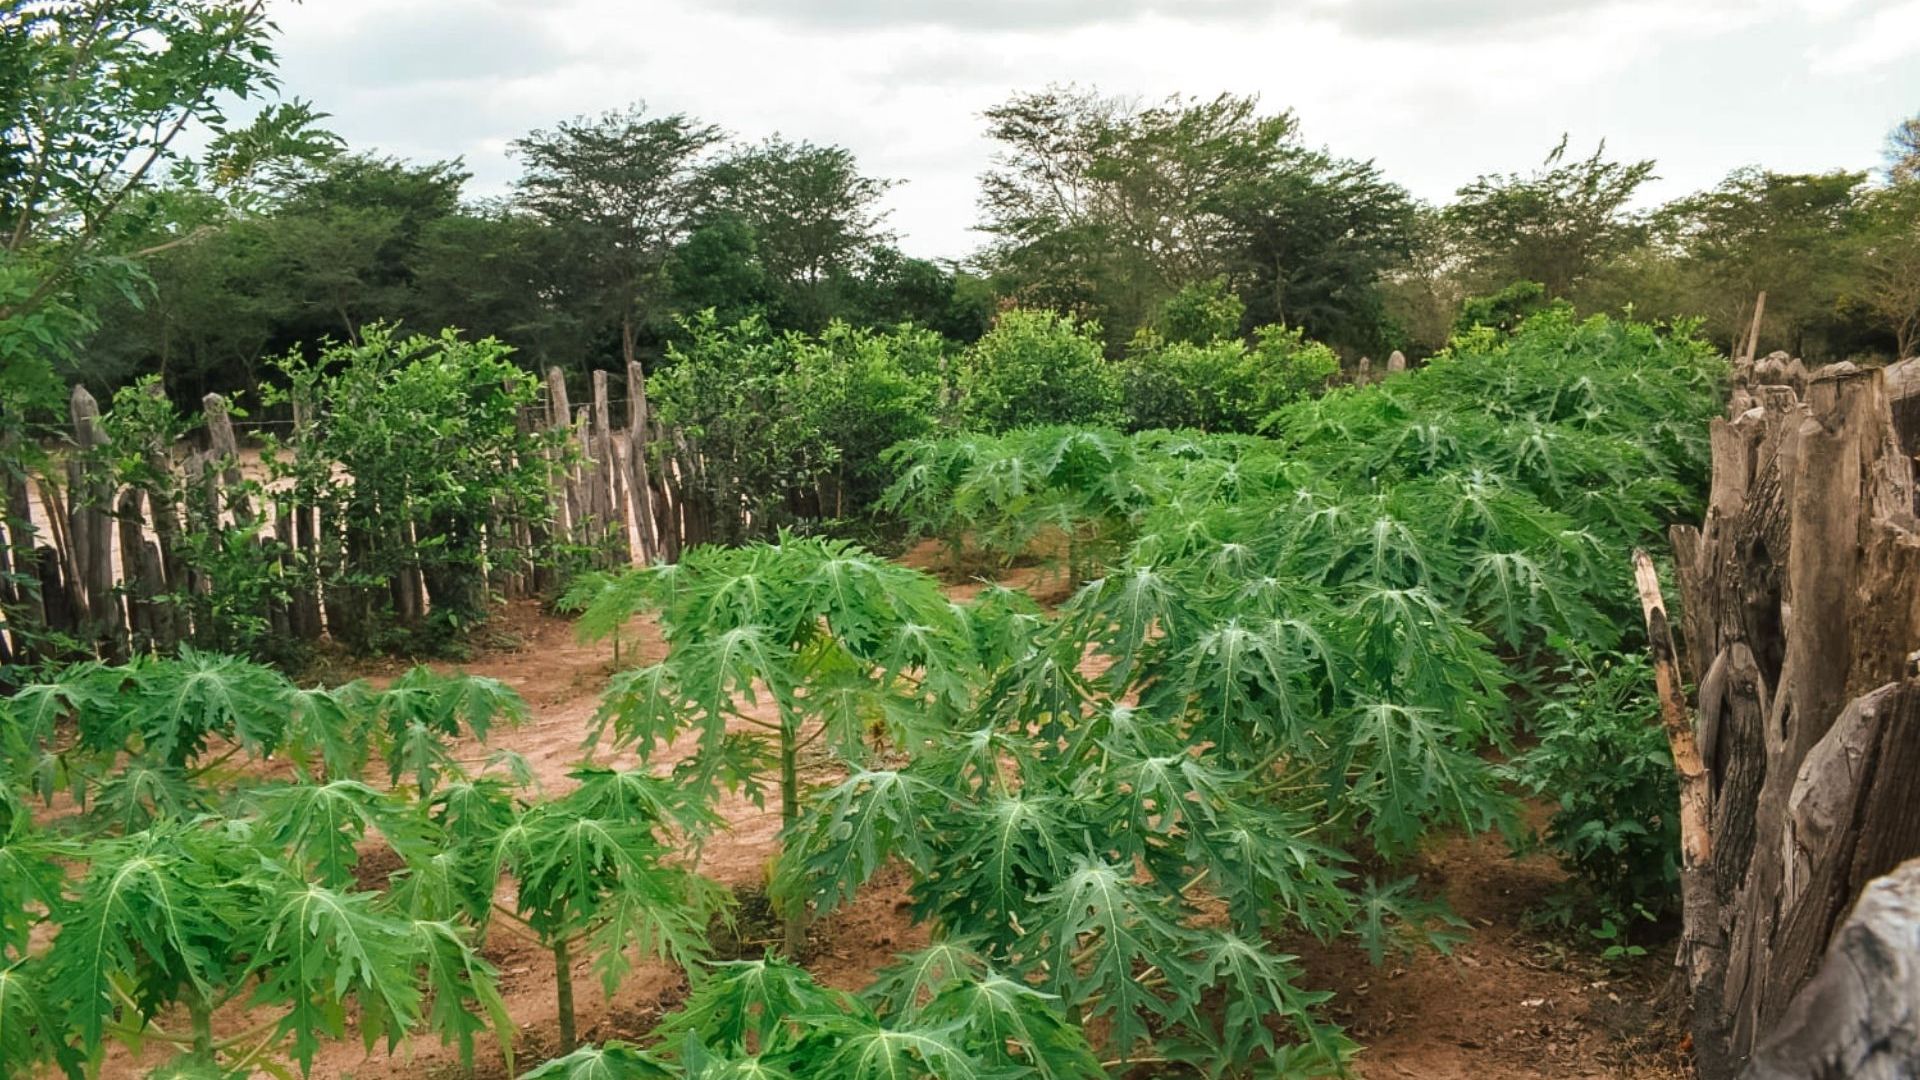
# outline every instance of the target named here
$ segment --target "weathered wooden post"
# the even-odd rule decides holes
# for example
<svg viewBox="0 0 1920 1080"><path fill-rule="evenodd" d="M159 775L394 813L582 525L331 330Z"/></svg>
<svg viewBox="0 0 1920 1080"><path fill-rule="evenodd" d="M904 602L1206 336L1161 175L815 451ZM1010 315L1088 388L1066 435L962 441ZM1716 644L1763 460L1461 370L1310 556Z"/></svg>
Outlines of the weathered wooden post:
<svg viewBox="0 0 1920 1080"><path fill-rule="evenodd" d="M597 465L596 509L605 524L601 540L613 561L621 565L631 565L632 555L628 526L628 499L618 462L610 420L609 377L605 370L595 369L592 379L593 409L593 448Z"/></svg>
<svg viewBox="0 0 1920 1080"><path fill-rule="evenodd" d="M101 425L97 401L83 386L74 386L70 401L76 453L68 462L69 485L72 497L71 529L78 582L77 606L90 626L90 633L106 656L124 658L127 648L121 640L126 623L115 588L116 578L113 565L114 531L113 513L114 485L108 464L97 456L109 441Z"/></svg>
<svg viewBox="0 0 1920 1080"><path fill-rule="evenodd" d="M231 513L235 524L246 525L254 519L253 507L245 489L237 442L225 398L218 394L209 392L203 399L203 408L209 439L209 451L220 465L225 505L216 505L215 513L225 510Z"/></svg>
<svg viewBox="0 0 1920 1080"><path fill-rule="evenodd" d="M1684 973L1693 994L1695 1044L1701 1077L1719 1080L1737 1075L1763 1039L1778 1030L1867 882L1920 854L1920 701L1920 540L1913 461L1920 431L1895 424L1884 373L1836 364L1806 378L1804 398L1792 385L1768 384L1766 367L1790 378L1797 364L1741 364L1732 417L1712 424L1714 476L1705 523L1672 532L1689 652L1698 683L1695 730L1706 783L1708 860L1686 895Z"/></svg>
<svg viewBox="0 0 1920 1080"><path fill-rule="evenodd" d="M1920 917L1920 860L1910 860L1889 874L1870 883L1832 941L1821 968L1764 1037L1742 1078L1746 1080L1800 1080L1830 1077L1851 1080L1909 1080L1920 1073Z"/></svg>
<svg viewBox="0 0 1920 1080"><path fill-rule="evenodd" d="M659 546L655 538L656 523L653 496L647 458L649 442L648 433L650 421L645 375L641 364L636 361L627 365L627 430L629 482L635 518L640 558L643 563L653 563L659 556Z"/></svg>

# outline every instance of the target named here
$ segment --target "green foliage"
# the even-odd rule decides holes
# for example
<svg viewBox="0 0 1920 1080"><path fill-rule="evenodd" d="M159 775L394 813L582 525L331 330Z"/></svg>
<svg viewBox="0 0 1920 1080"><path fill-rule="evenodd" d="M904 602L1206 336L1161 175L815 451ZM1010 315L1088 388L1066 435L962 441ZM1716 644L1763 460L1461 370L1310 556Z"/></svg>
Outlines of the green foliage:
<svg viewBox="0 0 1920 1080"><path fill-rule="evenodd" d="M1561 299L1608 260L1638 242L1641 225L1626 208L1640 187L1654 177L1654 161L1622 162L1606 160L1604 140L1588 158L1567 160L1568 141L1565 137L1531 174L1484 175L1459 190L1457 200L1445 210L1446 218L1459 235L1469 264L1490 284L1519 281L1542 283L1547 296Z"/></svg>
<svg viewBox="0 0 1920 1080"><path fill-rule="evenodd" d="M49 1042L56 1057L70 1030L84 1052L97 1056L106 1038L161 1038L210 1067L218 1055L243 1067L285 1043L292 1058L308 1071L321 1039L344 1037L349 1016L369 1046L385 1037L391 1050L402 1035L423 1025L459 1045L464 1059L471 1060L474 1034L504 1021L493 974L464 933L449 925L420 922L389 912L378 895L327 888L276 859L274 846L240 824L173 824L87 845L75 852L87 862L86 876L58 912L60 927L47 960L44 991L67 1011L50 1040L44 1014L22 1036ZM213 1033L212 1014L222 1003L243 998L277 1017L271 1028L220 1039ZM175 1036L152 1024L173 1005L184 1006L193 1030Z"/></svg>
<svg viewBox="0 0 1920 1080"><path fill-rule="evenodd" d="M1273 325L1257 328L1251 348L1236 338L1214 338L1205 343L1188 343L1175 339L1164 342L1144 334L1133 342L1124 379L1128 422L1133 429L1188 428L1209 432L1253 434L1264 419L1283 405L1322 389L1340 370L1339 358L1326 346L1306 341L1300 332Z"/></svg>
<svg viewBox="0 0 1920 1080"><path fill-rule="evenodd" d="M1166 300L1153 320L1152 330L1161 340L1176 344L1203 345L1238 336L1247 305L1229 290L1225 278L1221 277L1187 285Z"/></svg>
<svg viewBox="0 0 1920 1080"><path fill-rule="evenodd" d="M0 220L0 401L8 409L55 400L52 371L91 326L87 294L101 288L131 289L136 281L144 198L170 169L197 179L204 170L210 188L238 196L251 176L289 152L309 152L331 140L310 130L315 116L300 103L265 110L250 126L234 129L225 110L276 87L270 21L260 5L227 0L114 0L104 3L9 3L4 37L9 69L0 93L0 128L9 134L0 147ZM174 142L190 126L209 133L205 165L184 160Z"/></svg>
<svg viewBox="0 0 1920 1080"><path fill-rule="evenodd" d="M538 381L509 362L510 349L493 340L467 341L451 330L436 336L399 337L390 327L365 327L357 343L333 346L311 361L295 354L278 362L290 385L268 397L293 402L325 420L295 433L283 458L276 453L276 474L290 480L298 497L328 523L314 564L300 570L326 586L335 618L329 628L335 638L360 647L387 645L391 630L424 635L428 643L456 636L486 613L487 525L497 517L542 516L550 507L549 435L531 433L520 424L520 413L534 404ZM424 578L431 614L393 610L392 581L415 572Z"/></svg>
<svg viewBox="0 0 1920 1080"><path fill-rule="evenodd" d="M1465 335L1480 327L1489 327L1501 333L1511 333L1527 318L1549 306L1545 286L1536 281L1516 281L1491 294L1467 297L1462 303L1453 325L1453 336Z"/></svg>
<svg viewBox="0 0 1920 1080"><path fill-rule="evenodd" d="M869 733L890 725L912 732L936 728L964 705L975 663L964 625L933 580L838 541L782 536L779 543L694 550L677 565L632 572L633 588L606 589L583 616L583 626L614 626L640 604L657 610L670 652L661 663L616 677L605 697L595 736L610 730L615 746L633 746L644 762L686 730L697 734L697 749L675 766L675 778L700 790L744 785L757 799L765 776L778 775L783 816L790 822L799 814L798 754L819 741L854 765L866 759ZM789 947L795 947L803 910L788 903ZM736 721L766 733L749 735L733 730Z"/></svg>
<svg viewBox="0 0 1920 1080"><path fill-rule="evenodd" d="M682 324L690 340L669 350L669 365L649 378L649 392L663 422L679 426L698 444L705 465L681 487L695 511L693 540L732 542L769 536L798 517L839 518L866 511L889 479L880 455L892 443L930 431L940 402L943 347L937 336L905 326L881 334L833 322L815 338L797 333L777 334L758 316L724 326L711 310Z"/></svg>
<svg viewBox="0 0 1920 1080"><path fill-rule="evenodd" d="M1661 914L1672 911L1678 888L1677 790L1670 753L1660 724L1649 665L1643 656L1635 654L1569 662L1558 671L1559 683L1533 716L1539 743L1513 762L1513 776L1532 793L1557 800L1558 806L1542 838L1587 893L1565 909L1571 917L1584 917L1586 904L1606 923L1627 924L1640 912Z"/></svg>
<svg viewBox="0 0 1920 1080"><path fill-rule="evenodd" d="M748 225L758 260L777 289L776 302L786 324L812 330L828 325L843 292L863 260L885 240L879 202L893 182L862 176L852 153L841 147L792 142L776 136L761 143L733 149L705 170L700 182L706 188L707 214L718 214Z"/></svg>
<svg viewBox="0 0 1920 1080"><path fill-rule="evenodd" d="M888 498L911 520L961 538L1004 538L1010 553L1034 539L1046 517L1072 529L1107 519L1122 538L1105 568L1051 619L1007 610L992 596L966 612L984 641L1012 638L981 653L988 667L966 710L901 767L862 770L822 794L790 833L778 879L822 909L843 903L890 858L910 867L917 912L1030 984L1059 994L1109 1034L1106 1055L1126 1061L1151 1042L1180 1059L1306 1070L1334 1067L1348 1046L1315 1012L1321 998L1298 988L1293 963L1258 944L1269 931L1352 937L1379 964L1412 948L1449 949L1460 922L1408 880L1352 882L1348 851L1393 866L1440 828L1512 830L1514 802L1484 750L1509 745L1517 713L1537 711L1536 685L1508 673L1562 661L1569 640L1613 645L1630 616L1617 557L1699 496L1707 457L1697 432L1717 406L1710 354L1691 338L1553 309L1502 337L1482 329L1425 367L1386 383L1285 406L1272 421L1278 440L1047 429L916 443L898 452L902 478ZM1610 783L1589 787L1575 768L1553 774L1578 807L1626 808ZM1201 889L1226 900L1227 927L1201 930L1195 911Z"/></svg>
<svg viewBox="0 0 1920 1080"><path fill-rule="evenodd" d="M682 1009L664 1018L657 1032L660 1044L650 1058L625 1047L616 1048L622 1076L727 1077L853 1077L881 1080L903 1077L963 1078L1026 1075L1064 1080L1085 1080L1106 1075L1081 1033L1067 1021L1058 1000L993 970L984 958L964 945L946 944L903 957L859 997L819 987L804 970L775 959L720 965L698 982ZM669 1070L655 1063L666 1061L678 1067Z"/></svg>
<svg viewBox="0 0 1920 1080"><path fill-rule="evenodd" d="M986 256L1005 292L1021 301L1092 314L1108 328L1117 347L1168 304L1182 309L1214 290L1210 282L1225 279L1256 325L1282 322L1303 327L1314 337L1354 348L1375 348L1383 330L1377 297L1380 275L1404 253L1411 208L1407 194L1367 163L1339 159L1307 146L1293 113L1264 111L1256 98L1229 94L1136 102L1067 86L1017 94L986 112L987 134L997 143L998 155L982 179L981 227L992 239ZM1051 422L1091 422L1093 418L1054 415ZM1206 317L1217 324L1224 310Z"/></svg>
<svg viewBox="0 0 1920 1080"><path fill-rule="evenodd" d="M145 658L124 666L76 664L51 681L31 685L0 703L0 750L11 781L48 799L65 789L83 806L94 800L96 813L133 831L152 820L185 818L205 803L202 790L236 754L260 761L282 753L308 774L354 784L372 760L384 763L393 781L410 774L424 799L446 775L459 772L448 746L457 737L482 738L495 722L517 722L526 711L518 697L494 680L414 669L380 692L358 682L331 689L300 689L272 668L187 647L175 658Z"/></svg>
<svg viewBox="0 0 1920 1080"><path fill-rule="evenodd" d="M991 330L963 354L960 366L964 416L970 426L994 432L1041 424L1103 424L1118 418L1120 387L1116 372L1103 356L1098 324L1084 323L1049 311L1017 309L1001 313Z"/></svg>
<svg viewBox="0 0 1920 1080"><path fill-rule="evenodd" d="M1181 438L1154 434L1129 438L1101 428L1035 427L1015 430L1000 436L966 435L905 443L890 450L887 458L899 477L880 500L880 508L900 514L910 528L944 539L956 556L969 547L989 552L1004 562L1030 550L1040 540L1065 534L1075 578L1100 548L1119 539L1160 490L1155 450L1162 445L1177 446Z"/></svg>

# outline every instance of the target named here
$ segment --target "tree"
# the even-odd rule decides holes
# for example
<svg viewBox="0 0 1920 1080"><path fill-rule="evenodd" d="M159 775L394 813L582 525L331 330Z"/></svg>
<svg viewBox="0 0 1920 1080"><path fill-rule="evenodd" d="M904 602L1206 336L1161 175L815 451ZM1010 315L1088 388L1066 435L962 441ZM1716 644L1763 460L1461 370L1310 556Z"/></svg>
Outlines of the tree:
<svg viewBox="0 0 1920 1080"><path fill-rule="evenodd" d="M128 242L136 224L126 213L168 168L183 165L175 147L184 132L197 128L213 132L205 174L216 187L233 189L282 150L314 145L313 112L297 102L262 112L248 128L229 127L225 101L250 98L275 87L265 0L5 0L0 15L8 71L0 85L0 362L0 395L10 402L51 389L50 364L85 331L88 321L77 286L95 273L121 273L155 249Z"/></svg>
<svg viewBox="0 0 1920 1080"><path fill-rule="evenodd" d="M1867 311L1894 337L1895 359L1910 357L1920 351L1920 179L1869 192L1863 200L1858 256L1859 268L1854 290Z"/></svg>
<svg viewBox="0 0 1920 1080"><path fill-rule="evenodd" d="M1386 317L1405 338L1408 353L1428 356L1447 345L1460 307L1469 293L1464 279L1465 260L1458 237L1448 224L1441 209L1425 205L1413 209L1409 226L1409 245L1406 258L1385 271L1380 288Z"/></svg>
<svg viewBox="0 0 1920 1080"><path fill-rule="evenodd" d="M617 327L623 361L638 362L638 331L663 294L664 268L671 252L691 231L701 194L699 161L722 137L719 130L680 113L650 118L641 104L627 109L561 123L551 131L537 130L509 144L525 168L516 185L516 202L561 235L564 255L579 262L593 284L586 300L606 326Z"/></svg>
<svg viewBox="0 0 1920 1080"><path fill-rule="evenodd" d="M801 329L819 329L833 313L832 285L858 271L869 253L889 239L881 227L886 213L877 205L893 182L861 175L851 152L841 147L791 142L776 135L759 144L733 149L708 167L703 178L711 212L746 223L752 229L758 261L781 292L788 320Z"/></svg>
<svg viewBox="0 0 1920 1080"><path fill-rule="evenodd" d="M1337 159L1325 153L1292 146L1283 158L1283 167L1251 187L1228 212L1237 228L1229 271L1246 301L1249 319L1256 325L1285 324L1353 349L1382 350L1391 347L1381 282L1385 273L1408 258L1414 239L1414 208L1405 190L1385 179L1371 163Z"/></svg>
<svg viewBox="0 0 1920 1080"><path fill-rule="evenodd" d="M1182 286L1218 273L1234 232L1226 213L1247 186L1276 169L1297 128L1291 113L1262 115L1254 98L1225 95L1209 100L1174 97L1149 107L1087 91L1059 87L1020 95L987 111L988 135L1002 145L982 182L982 230L994 237L988 258L1026 300L1098 314L1117 334L1130 333L1162 300Z"/></svg>
<svg viewBox="0 0 1920 1080"><path fill-rule="evenodd" d="M584 270L561 254L562 237L543 221L504 202L490 201L466 206L426 223L410 263L411 284L401 313L407 323L426 332L456 327L472 338L495 337L513 346L523 365L539 371L554 365L577 369L585 363L600 337L580 299L591 291Z"/></svg>
<svg viewBox="0 0 1920 1080"><path fill-rule="evenodd" d="M1588 158L1567 161L1568 140L1564 137L1532 174L1483 175L1457 192L1458 200L1445 211L1445 220L1458 234L1469 266L1486 287L1497 288L1516 280L1540 281L1551 298L1564 298L1609 258L1633 246L1641 230L1626 206L1641 186L1654 177L1651 159L1631 163L1606 160L1604 140Z"/></svg>
<svg viewBox="0 0 1920 1080"><path fill-rule="evenodd" d="M1904 120L1889 134L1886 147L1887 175L1889 181L1897 184L1920 181L1920 113Z"/></svg>
<svg viewBox="0 0 1920 1080"><path fill-rule="evenodd" d="M988 261L1022 299L1099 316L1117 345L1171 294L1191 283L1227 274L1257 322L1287 322L1360 341L1377 336L1376 277L1405 246L1406 196L1368 164L1345 161L1302 147L1291 112L1263 113L1254 97L1172 98L1146 107L1088 91L1054 88L1018 96L988 112L989 135L1003 146L982 182L982 229L994 237Z"/></svg>
<svg viewBox="0 0 1920 1080"><path fill-rule="evenodd" d="M1673 201L1653 215L1655 240L1671 253L1680 274L1681 302L1674 314L1705 314L1711 334L1733 350L1747 334L1757 293L1767 292L1766 337L1804 355L1819 332L1830 324L1846 281L1854 272L1850 235L1855 226L1855 204L1865 173L1784 174L1754 169L1735 170L1717 188Z"/></svg>
<svg viewBox="0 0 1920 1080"><path fill-rule="evenodd" d="M731 214L714 214L706 218L674 252L667 263L666 276L676 310L686 313L712 312L720 325L733 325L754 316L766 317L776 302L777 287L761 257L758 236L750 223Z"/></svg>

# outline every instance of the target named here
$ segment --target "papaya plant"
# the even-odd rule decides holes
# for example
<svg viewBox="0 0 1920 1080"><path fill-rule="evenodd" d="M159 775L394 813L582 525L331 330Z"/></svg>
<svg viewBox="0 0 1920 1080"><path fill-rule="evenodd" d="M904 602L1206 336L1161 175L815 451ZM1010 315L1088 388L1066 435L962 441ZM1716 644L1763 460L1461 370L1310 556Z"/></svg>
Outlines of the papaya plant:
<svg viewBox="0 0 1920 1080"><path fill-rule="evenodd" d="M594 738L610 731L615 747L635 747L643 761L687 731L696 738L696 750L675 767L676 778L700 791L741 786L758 797L764 783L777 783L783 822L791 826L802 808L800 757L819 743L846 762L866 760L871 733L888 731L909 743L967 707L976 663L963 619L931 579L840 541L782 536L778 543L694 550L680 564L632 572L633 586L604 589L583 616L583 627L612 627L638 606L656 610L670 650L664 661L616 676L605 696ZM788 905L783 913L788 952L799 953L805 935L805 906Z"/></svg>
<svg viewBox="0 0 1920 1080"><path fill-rule="evenodd" d="M1068 1080L1087 1080L1108 1075L1079 1030L1068 1022L1058 1000L1004 976L966 946L952 943L902 957L858 996L822 987L803 969L776 958L717 965L700 978L682 1008L664 1018L654 1033L654 1045L644 1048L621 1043L585 1048L536 1068L522 1080L775 1078L842 1077L857 1080L1031 1076Z"/></svg>
<svg viewBox="0 0 1920 1080"><path fill-rule="evenodd" d="M667 861L668 850L655 831L666 829L678 801L669 784L641 774L602 773L580 777L587 782L561 799L524 806L491 838L488 872L474 881L475 896L491 899L501 876L511 874L515 884L513 906L493 904L493 913L520 925L554 956L561 1052L573 1052L577 1043L572 968L576 949L592 955L609 995L630 968L633 956L653 956L687 967L705 956L707 927L725 910L730 896L717 884ZM682 825L693 819L680 813Z"/></svg>
<svg viewBox="0 0 1920 1080"><path fill-rule="evenodd" d="M390 1049L407 1033L423 1026L458 1044L463 1058L471 1061L474 1034L493 1026L505 1039L507 1030L491 967L482 960L464 931L391 913L377 894L331 889L276 859L274 849L242 822L168 824L79 846L71 853L86 862L86 875L61 903L59 928L45 960L44 993L64 1011L57 1049L70 1043L96 1067L108 1040L167 1044L200 1066L239 1072L264 1068L282 1051L307 1072L323 1039L344 1037L349 1016L368 1045L385 1038ZM239 1032L217 1032L214 1018L222 1005L242 1001L270 1018ZM185 1012L185 1028L162 1027L161 1018L174 1006Z"/></svg>

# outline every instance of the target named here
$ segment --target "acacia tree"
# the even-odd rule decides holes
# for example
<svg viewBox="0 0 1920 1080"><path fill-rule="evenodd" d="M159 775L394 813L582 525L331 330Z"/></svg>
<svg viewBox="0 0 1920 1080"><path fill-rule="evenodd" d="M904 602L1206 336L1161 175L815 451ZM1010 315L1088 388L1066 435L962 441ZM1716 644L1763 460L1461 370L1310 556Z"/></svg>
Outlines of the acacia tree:
<svg viewBox="0 0 1920 1080"><path fill-rule="evenodd" d="M1541 282L1551 297L1564 297L1610 257L1632 246L1642 233L1626 206L1644 182L1654 178L1654 161L1623 162L1607 160L1603 141L1588 158L1567 161L1568 141L1565 137L1531 174L1485 174L1457 191L1457 201L1446 209L1445 220L1460 235L1470 269L1495 288L1517 280Z"/></svg>
<svg viewBox="0 0 1920 1080"><path fill-rule="evenodd" d="M745 223L752 230L757 260L781 292L790 318L809 329L823 324L832 305L827 292L837 280L852 276L874 249L889 239L882 226L886 212L877 205L893 182L862 175L851 152L841 147L789 141L776 136L761 143L732 150L705 170L709 213Z"/></svg>
<svg viewBox="0 0 1920 1080"><path fill-rule="evenodd" d="M1100 316L1117 344L1182 286L1228 273L1259 320L1296 322L1321 337L1367 306L1377 271L1404 243L1399 237L1407 211L1403 192L1381 180L1371 166L1338 160L1300 145L1297 123L1290 112L1265 113L1256 98L1227 95L1205 100L1175 96L1148 106L1077 89L1057 87L1017 96L987 112L988 134L1002 146L982 182L982 229L994 237L988 261L1025 299Z"/></svg>
<svg viewBox="0 0 1920 1080"><path fill-rule="evenodd" d="M719 129L682 114L648 116L642 104L630 108L560 123L552 131L537 130L510 145L525 167L516 185L516 202L557 231L569 255L591 270L590 301L619 331L623 360L636 363L638 328L664 284L662 271L673 248L688 235L700 200L699 163L703 155L723 138Z"/></svg>
<svg viewBox="0 0 1920 1080"><path fill-rule="evenodd" d="M1858 241L1860 264L1859 300L1894 337L1896 358L1912 357L1920 350L1920 178L1873 192L1863 201L1864 226Z"/></svg>
<svg viewBox="0 0 1920 1080"><path fill-rule="evenodd" d="M1894 183L1903 183L1920 180L1920 113L1902 121L1888 136L1886 151L1888 179Z"/></svg>
<svg viewBox="0 0 1920 1080"><path fill-rule="evenodd" d="M1713 189L1679 199L1661 208L1651 220L1658 243L1670 253L1679 277L1679 310L1707 315L1713 336L1731 346L1747 332L1757 292L1767 292L1766 336L1800 353L1808 337L1828 323L1858 264L1852 245L1858 196L1866 178L1864 173L1786 174L1754 169L1736 170Z"/></svg>

